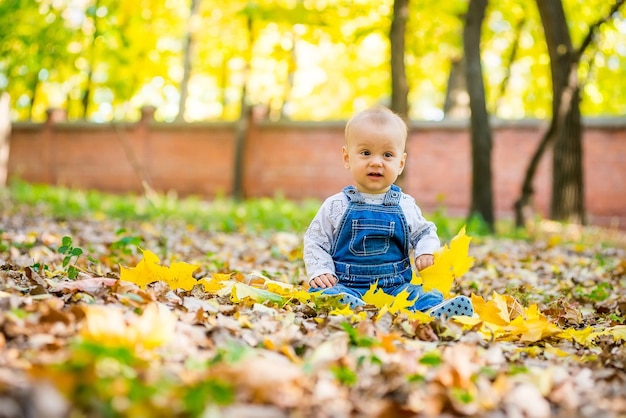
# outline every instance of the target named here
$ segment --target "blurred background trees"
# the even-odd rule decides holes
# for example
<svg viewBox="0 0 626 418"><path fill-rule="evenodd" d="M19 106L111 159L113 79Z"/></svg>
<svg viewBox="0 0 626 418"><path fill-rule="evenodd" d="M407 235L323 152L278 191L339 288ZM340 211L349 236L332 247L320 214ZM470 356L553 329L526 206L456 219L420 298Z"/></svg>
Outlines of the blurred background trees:
<svg viewBox="0 0 626 418"><path fill-rule="evenodd" d="M354 112L377 103L387 105L409 120L471 119L473 178L470 217L477 216L493 231L494 220L491 178L491 119L537 118L551 121L528 167L516 206L517 223L521 226L532 195L532 179L538 163L548 146L554 146L552 169L553 177L551 218L584 223L581 117L625 115L626 109L626 20L621 6L626 0L452 0L443 2L435 0L227 0L3 0L0 4L0 92L10 99L10 119L14 121L43 121L49 108L64 108L69 119L99 122L137 120L142 106L153 106L156 120L185 122L219 120L237 121L234 191L241 190L242 156L249 120L253 107L270 120L346 120Z"/></svg>
<svg viewBox="0 0 626 418"><path fill-rule="evenodd" d="M137 0L2 0L0 10L0 88L11 95L11 119L42 121L48 107L66 108L69 118L97 121L137 120L142 104L157 107L156 118L163 121L236 120L240 115L244 83L248 104L264 107L270 119L317 120L344 119L356 110L375 103L407 108L408 118L419 120L441 120L452 107L468 106L468 96L462 92L453 95L460 79L454 74L463 74L463 29L468 0L375 1L311 0ZM550 58L537 5L534 0L504 0L488 3L482 28L481 53L483 64L486 107L490 115L506 119L550 117L552 110ZM626 106L626 20L619 10L595 35L594 48L589 48L576 73L586 82L580 93L582 116L625 114ZM607 15L613 2L598 0L566 0L562 4L573 45L581 44L590 24ZM391 78L393 62L399 76Z"/></svg>

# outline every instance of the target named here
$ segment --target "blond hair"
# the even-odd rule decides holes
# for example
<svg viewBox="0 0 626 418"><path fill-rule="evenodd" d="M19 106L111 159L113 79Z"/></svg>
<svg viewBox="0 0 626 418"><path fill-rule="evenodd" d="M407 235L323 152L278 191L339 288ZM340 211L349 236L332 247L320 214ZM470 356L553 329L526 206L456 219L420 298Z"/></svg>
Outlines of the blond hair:
<svg viewBox="0 0 626 418"><path fill-rule="evenodd" d="M368 121L378 125L386 125L390 124L396 126L402 136L403 141L406 142L408 134L408 128L405 122L398 114L383 106L376 106L357 113L347 122L344 133L346 141L350 135L353 127L364 121Z"/></svg>

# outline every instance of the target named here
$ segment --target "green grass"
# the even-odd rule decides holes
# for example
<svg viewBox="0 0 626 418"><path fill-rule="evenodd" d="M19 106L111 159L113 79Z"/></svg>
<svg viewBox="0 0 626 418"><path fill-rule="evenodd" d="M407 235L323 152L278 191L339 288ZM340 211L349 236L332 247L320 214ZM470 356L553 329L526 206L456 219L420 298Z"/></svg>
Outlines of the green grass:
<svg viewBox="0 0 626 418"><path fill-rule="evenodd" d="M269 230L304 231L319 207L320 202L312 199L296 202L280 197L251 199L238 202L232 199L220 197L208 201L194 196L180 198L171 194L157 194L149 198L145 196L132 194L114 195L92 190L88 191L34 184L13 180L7 188L0 190L0 210L4 214L21 212L29 216L48 216L58 219L101 218L161 222L168 221L180 221L207 230L232 232L239 231L261 232Z"/></svg>
<svg viewBox="0 0 626 418"><path fill-rule="evenodd" d="M19 180L12 180L6 188L0 188L0 215L5 216L20 213L30 216L46 216L61 220L82 218L103 219L118 219L124 221L183 222L203 230L230 232L251 232L256 233L278 231L303 233L321 205L321 200L311 199L296 201L281 197L248 199L240 201L221 196L210 200L195 196L179 197L174 194L156 194L150 197L134 194L115 195L93 190L82 190L29 183ZM595 228L582 228L552 222L544 228L545 220L536 219L531 231L515 228L511 220L499 219L496 223L496 238L530 240L549 240L555 236L560 236L559 242L563 244L569 243L588 244L598 243L611 246L623 246L625 241L623 231L612 231ZM466 218L447 216L445 207L441 206L430 213L425 213L426 218L436 223L441 242L448 242L466 224L467 234L479 240L488 235L488 228L479 220L473 219L468 223ZM578 232L572 234L572 229Z"/></svg>
<svg viewBox="0 0 626 418"><path fill-rule="evenodd" d="M248 199L240 201L220 196L210 200L195 196L179 197L173 194L158 194L148 197L144 195L132 194L116 195L93 190L82 190L38 184L33 184L18 180L12 180L7 188L0 190L0 208L5 216L10 214L5 211L24 213L28 216L46 216L61 220L67 220L84 218L101 219L112 219L156 222L179 221L205 230L231 232L242 232L287 231L299 233L304 232L320 206L322 202L316 199L296 201L281 197ZM453 237L465 223L464 219L447 217L443 207L430 214L426 213L426 217L437 225L439 234L442 240L447 241ZM482 225L476 223L467 227L468 233L479 236L485 229Z"/></svg>

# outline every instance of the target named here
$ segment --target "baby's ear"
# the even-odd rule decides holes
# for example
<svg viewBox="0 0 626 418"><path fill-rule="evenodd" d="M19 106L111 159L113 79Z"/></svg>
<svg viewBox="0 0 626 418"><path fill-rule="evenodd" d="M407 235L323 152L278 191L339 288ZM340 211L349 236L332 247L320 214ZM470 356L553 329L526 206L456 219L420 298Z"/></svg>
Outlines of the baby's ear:
<svg viewBox="0 0 626 418"><path fill-rule="evenodd" d="M402 157L400 163L400 171L402 172L405 167L406 160L407 156L407 153L405 152Z"/></svg>
<svg viewBox="0 0 626 418"><path fill-rule="evenodd" d="M342 148L342 152L344 164L345 168L348 169L350 168L350 160L348 151L346 146L343 146Z"/></svg>

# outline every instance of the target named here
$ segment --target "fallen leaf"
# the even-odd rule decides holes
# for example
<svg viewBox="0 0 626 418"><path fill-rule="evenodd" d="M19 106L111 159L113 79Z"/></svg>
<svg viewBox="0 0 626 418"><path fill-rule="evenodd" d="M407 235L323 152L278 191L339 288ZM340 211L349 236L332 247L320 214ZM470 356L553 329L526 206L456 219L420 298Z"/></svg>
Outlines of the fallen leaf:
<svg viewBox="0 0 626 418"><path fill-rule="evenodd" d="M419 272L420 279L413 280L413 284L422 284L426 292L436 289L440 291L446 299L449 297L454 280L467 273L474 263L474 258L468 255L471 237L467 236L465 230L464 226L455 237L450 241L450 246L446 245L439 250L434 255L434 264L431 266Z"/></svg>
<svg viewBox="0 0 626 418"><path fill-rule="evenodd" d="M151 303L146 305L141 315L125 313L123 309L113 306L85 305L83 309L85 316L80 333L81 338L86 341L112 347L124 347L134 349L140 348L151 350L167 343L173 338L176 318L167 307L160 304Z"/></svg>
<svg viewBox="0 0 626 418"><path fill-rule="evenodd" d="M181 262L173 262L170 267L160 265L160 260L154 253L148 250L142 250L143 258L135 268L127 268L120 265L120 279L137 284L144 290L148 284L157 281L164 281L171 289L181 289L189 291L199 282L191 275L200 266Z"/></svg>

